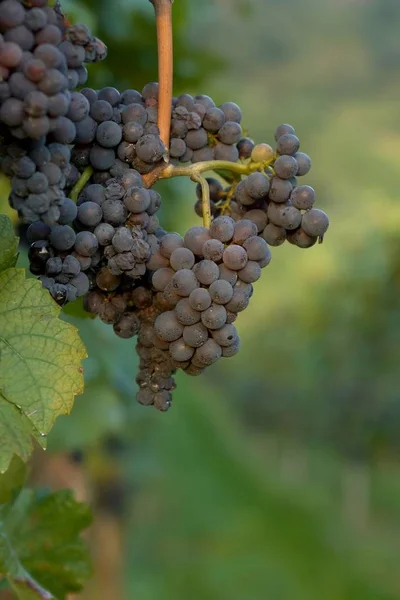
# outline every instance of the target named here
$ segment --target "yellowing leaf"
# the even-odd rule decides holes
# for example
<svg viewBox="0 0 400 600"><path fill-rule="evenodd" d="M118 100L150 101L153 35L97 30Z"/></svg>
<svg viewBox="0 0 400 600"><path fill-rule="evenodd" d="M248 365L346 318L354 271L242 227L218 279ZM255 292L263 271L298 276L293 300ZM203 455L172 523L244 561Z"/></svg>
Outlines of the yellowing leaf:
<svg viewBox="0 0 400 600"><path fill-rule="evenodd" d="M10 267L15 266L18 255L17 253L19 239L15 236L12 223L8 216L1 214L0 217L0 272Z"/></svg>
<svg viewBox="0 0 400 600"><path fill-rule="evenodd" d="M5 470L13 453L19 454L23 459L31 452L30 437L34 435L39 438L47 434L60 414L70 414L75 396L83 391L83 371L81 362L87 355L76 328L58 319L60 309L37 280L25 279L24 269L9 269L0 274L0 448L9 452L9 459L0 461L0 472Z"/></svg>

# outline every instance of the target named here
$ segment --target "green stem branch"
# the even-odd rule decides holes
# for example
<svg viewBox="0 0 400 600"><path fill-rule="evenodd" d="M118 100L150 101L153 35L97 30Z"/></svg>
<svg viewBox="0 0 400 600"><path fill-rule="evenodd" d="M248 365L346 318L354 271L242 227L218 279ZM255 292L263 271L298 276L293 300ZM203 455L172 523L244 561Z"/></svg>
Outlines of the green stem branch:
<svg viewBox="0 0 400 600"><path fill-rule="evenodd" d="M76 203L78 199L80 193L93 174L93 168L91 167L87 167L83 172L75 185L72 189L70 193L70 198Z"/></svg>
<svg viewBox="0 0 400 600"><path fill-rule="evenodd" d="M211 223L211 217L210 196L209 185L206 179L199 173L194 173L191 178L193 181L197 182L201 185L202 197L202 204L203 226L209 230Z"/></svg>

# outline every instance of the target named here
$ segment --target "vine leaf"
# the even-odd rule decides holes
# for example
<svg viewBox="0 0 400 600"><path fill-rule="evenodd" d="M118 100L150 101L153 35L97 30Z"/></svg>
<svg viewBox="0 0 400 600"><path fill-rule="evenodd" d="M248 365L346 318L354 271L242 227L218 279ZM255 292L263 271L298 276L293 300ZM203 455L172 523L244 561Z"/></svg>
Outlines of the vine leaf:
<svg viewBox="0 0 400 600"><path fill-rule="evenodd" d="M15 266L18 256L18 247L19 239L15 236L12 223L8 216L4 215L0 215L0 272L10 267Z"/></svg>
<svg viewBox="0 0 400 600"><path fill-rule="evenodd" d="M14 453L26 460L32 449L32 435L43 447L45 438L59 415L69 414L72 408L75 395L83 392L83 370L80 362L88 356L76 328L58 319L61 309L50 297L47 291L42 288L39 281L25 278L25 270L12 268L0 273L0 472L5 472Z"/></svg>
<svg viewBox="0 0 400 600"><path fill-rule="evenodd" d="M14 455L6 472L0 475L0 505L12 502L17 497L25 483L27 472L27 467L18 455Z"/></svg>
<svg viewBox="0 0 400 600"><path fill-rule="evenodd" d="M88 551L79 534L91 523L91 516L89 507L75 500L70 490L63 490L53 494L34 490L24 489L12 505L3 505L0 509L0 543L0 571L20 600L64 600L67 594L79 592L85 581L92 573Z"/></svg>

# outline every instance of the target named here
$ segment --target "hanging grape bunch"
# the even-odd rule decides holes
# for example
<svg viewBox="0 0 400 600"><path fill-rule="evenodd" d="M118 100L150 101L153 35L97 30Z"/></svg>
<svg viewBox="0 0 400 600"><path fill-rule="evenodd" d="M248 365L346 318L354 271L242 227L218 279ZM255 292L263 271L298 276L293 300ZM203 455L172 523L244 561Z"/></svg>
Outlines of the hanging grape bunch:
<svg viewBox="0 0 400 600"><path fill-rule="evenodd" d="M311 159L302 150L294 128L284 123L275 130L275 148L243 136L241 108L229 100L218 106L206 95L172 97L171 27L158 27L160 83L149 83L140 92L131 88L121 92L111 86L98 90L85 87L88 75L84 64L105 59L107 48L83 25L69 25L58 2L53 6L46 0L1 0L0 5L0 101L1 171L11 179L9 202L27 228L30 268L60 306L83 296L85 309L111 326L119 337L127 339L137 336L139 402L166 411L171 405L175 371L179 369L194 377L220 359L236 355L241 344L235 320L249 306L254 285L271 259L271 248L286 242L304 249L322 241L330 223L326 214L315 206L315 189L298 181L311 170ZM204 221L188 230L184 236L163 230L157 215L162 199L152 187L158 179L186 175L197 183L194 210ZM170 22L172 2L154 1L158 26L160 14ZM205 172L215 172L205 179Z"/></svg>

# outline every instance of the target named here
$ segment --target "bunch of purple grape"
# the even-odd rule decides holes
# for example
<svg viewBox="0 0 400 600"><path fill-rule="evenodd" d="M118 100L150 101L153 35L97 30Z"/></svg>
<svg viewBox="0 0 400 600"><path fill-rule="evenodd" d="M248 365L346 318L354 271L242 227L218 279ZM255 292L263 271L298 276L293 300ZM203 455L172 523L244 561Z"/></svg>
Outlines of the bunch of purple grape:
<svg viewBox="0 0 400 600"><path fill-rule="evenodd" d="M0 0L0 170L11 179L10 203L27 229L30 268L60 306L83 296L85 309L113 327L115 334L125 339L137 336L139 402L166 411L171 404L177 368L194 377L221 358L235 356L241 343L235 324L238 314L249 305L255 283L271 259L270 246L278 246L286 240L304 249L322 240L329 224L327 215L314 207L315 193L312 187L298 184L298 177L308 174L312 160L300 150L300 143L291 125L280 125L276 131L276 150L243 136L241 109L231 101L217 106L209 96L184 94L172 100L169 148L164 147L158 128L158 83L148 83L141 92L130 88L120 93L115 87L74 89L87 83L85 63L104 59L107 48L83 25L69 26L57 1L53 7L45 0ZM193 227L182 237L161 228L157 214L162 202L159 193L146 187L143 176L168 163L173 165L217 160L228 163L239 163L247 176L234 175L230 180L208 178L212 219L210 228ZM202 216L201 185L197 186L195 212Z"/></svg>

